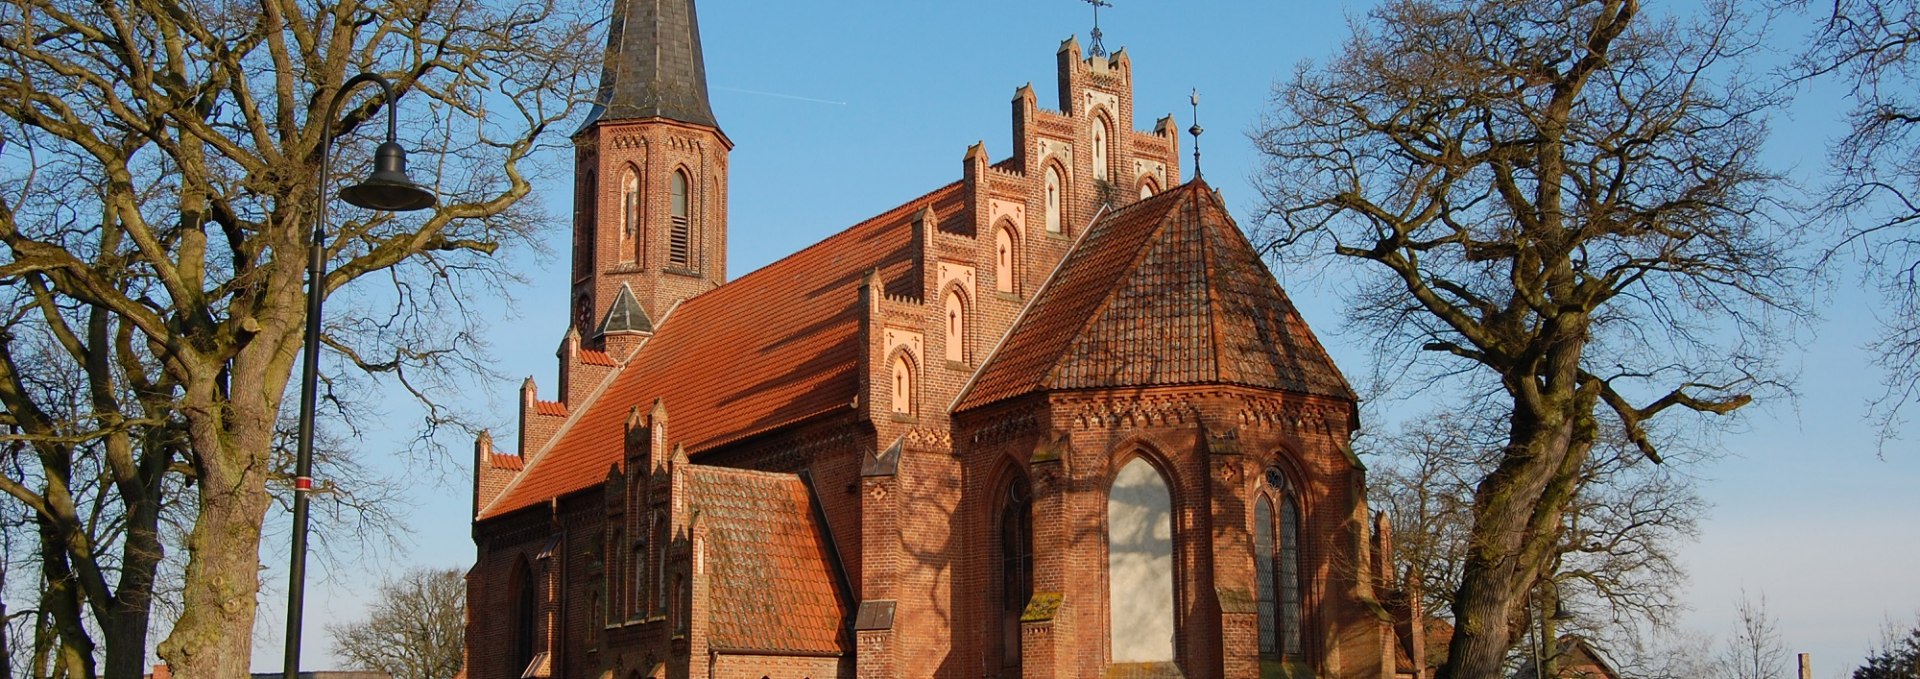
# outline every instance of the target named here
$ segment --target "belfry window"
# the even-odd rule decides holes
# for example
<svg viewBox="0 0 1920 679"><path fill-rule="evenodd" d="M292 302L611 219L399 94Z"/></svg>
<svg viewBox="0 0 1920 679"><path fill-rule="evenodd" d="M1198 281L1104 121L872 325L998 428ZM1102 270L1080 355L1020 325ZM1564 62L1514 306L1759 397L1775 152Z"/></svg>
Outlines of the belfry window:
<svg viewBox="0 0 1920 679"><path fill-rule="evenodd" d="M638 252L635 244L640 226L640 191L638 175L630 165L624 172L621 188L621 221L618 244L618 261L625 263L634 261Z"/></svg>
<svg viewBox="0 0 1920 679"><path fill-rule="evenodd" d="M948 321L947 328L945 356L946 360L965 363L966 359L966 304L958 288L949 290L945 298L945 309Z"/></svg>
<svg viewBox="0 0 1920 679"><path fill-rule="evenodd" d="M1302 603L1299 562L1299 517L1284 475L1277 469L1269 469L1264 476L1254 507L1254 525L1256 572L1256 593L1260 652L1264 658L1298 657L1303 650L1301 613Z"/></svg>
<svg viewBox="0 0 1920 679"><path fill-rule="evenodd" d="M1050 233L1063 233L1063 206L1064 202L1062 178L1057 166L1050 166L1046 168L1045 179L1045 220L1046 230Z"/></svg>
<svg viewBox="0 0 1920 679"><path fill-rule="evenodd" d="M1107 151L1109 132L1107 123L1104 117L1094 117L1091 134L1091 150L1093 178L1097 181L1107 181L1109 177L1108 149Z"/></svg>
<svg viewBox="0 0 1920 679"><path fill-rule="evenodd" d="M684 170L676 170L672 175L670 182L671 203L670 210L669 263L674 267L689 268L692 262L691 257L692 239L689 202L689 179Z"/></svg>
<svg viewBox="0 0 1920 679"><path fill-rule="evenodd" d="M1108 558L1110 643L1112 663L1165 662L1174 660L1173 526L1169 485L1160 471L1142 457L1135 457L1115 475L1108 497Z"/></svg>
<svg viewBox="0 0 1920 679"><path fill-rule="evenodd" d="M995 288L996 292L1011 293L1015 292L1015 269L1014 264L1016 256L1014 248L1015 242L1012 228L1009 224L995 230L995 263L994 274Z"/></svg>
<svg viewBox="0 0 1920 679"><path fill-rule="evenodd" d="M583 177L577 193L576 202L579 214L573 246L574 265L576 278L587 276L593 273L593 252L595 244L593 234L597 232L597 180L594 172L589 170Z"/></svg>

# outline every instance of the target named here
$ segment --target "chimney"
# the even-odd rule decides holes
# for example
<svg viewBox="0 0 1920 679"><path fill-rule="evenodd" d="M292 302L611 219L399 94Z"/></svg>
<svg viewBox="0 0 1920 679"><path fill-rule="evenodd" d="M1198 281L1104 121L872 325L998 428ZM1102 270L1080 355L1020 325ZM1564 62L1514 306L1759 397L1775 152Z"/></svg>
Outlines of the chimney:
<svg viewBox="0 0 1920 679"><path fill-rule="evenodd" d="M1799 679L1812 679L1812 674L1810 657L1810 653L1799 653L1797 657L1798 663L1798 675Z"/></svg>

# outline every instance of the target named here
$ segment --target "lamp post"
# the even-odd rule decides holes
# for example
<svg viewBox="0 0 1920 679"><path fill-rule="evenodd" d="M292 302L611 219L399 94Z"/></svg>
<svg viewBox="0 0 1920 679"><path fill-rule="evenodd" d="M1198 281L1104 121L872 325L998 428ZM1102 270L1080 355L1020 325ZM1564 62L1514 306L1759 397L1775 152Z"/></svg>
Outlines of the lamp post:
<svg viewBox="0 0 1920 679"><path fill-rule="evenodd" d="M393 89L386 79L374 73L362 73L345 81L332 97L325 111L315 219L309 247L306 326L295 467L292 549L289 571L288 619L285 646L284 679L297 679L301 646L305 567L309 518L317 375L325 265L325 232L329 202L325 189L331 173L332 127L344 97L358 85L372 81L382 89L387 109L387 140L376 148L374 172L365 180L341 190L339 195L350 204L367 209L386 211L412 211L431 207L437 202L432 192L407 178L405 150L396 142L397 117Z"/></svg>

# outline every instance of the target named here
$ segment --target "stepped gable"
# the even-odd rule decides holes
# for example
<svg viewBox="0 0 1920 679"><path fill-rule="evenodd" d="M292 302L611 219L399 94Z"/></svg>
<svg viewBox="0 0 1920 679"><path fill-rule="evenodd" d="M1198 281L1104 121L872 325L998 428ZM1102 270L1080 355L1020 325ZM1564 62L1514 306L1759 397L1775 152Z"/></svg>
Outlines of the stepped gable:
<svg viewBox="0 0 1920 679"><path fill-rule="evenodd" d="M1073 250L958 401L958 411L1038 391L1199 384L1232 384L1355 400L1350 387L1210 188L1199 179L1117 211L1102 219Z"/></svg>
<svg viewBox="0 0 1920 679"><path fill-rule="evenodd" d="M844 652L847 645L844 636L850 609L825 536L825 527L816 522L813 499L805 483L795 475L690 465L687 480L687 502L707 531L705 557L710 585L710 645L739 650L815 653Z"/></svg>
<svg viewBox="0 0 1920 679"><path fill-rule="evenodd" d="M490 518L603 482L607 468L622 461L628 409L662 398L670 414L669 438L693 454L758 433L828 413L852 409L859 389L858 365L866 349L859 331L862 315L859 288L865 271L875 268L890 290L907 287L914 254L911 215L929 205L943 221L964 209L961 183L956 181L713 290L687 300L656 323L655 333L613 377L611 383L581 406L547 447L533 454L526 468L479 517Z"/></svg>

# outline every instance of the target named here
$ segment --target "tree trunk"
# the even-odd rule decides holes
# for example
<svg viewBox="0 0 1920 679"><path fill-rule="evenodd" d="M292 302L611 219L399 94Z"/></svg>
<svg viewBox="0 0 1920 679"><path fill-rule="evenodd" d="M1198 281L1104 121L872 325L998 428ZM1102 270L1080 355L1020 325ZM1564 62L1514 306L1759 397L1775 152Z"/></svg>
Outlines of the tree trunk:
<svg viewBox="0 0 1920 679"><path fill-rule="evenodd" d="M1573 404L1556 412L1533 414L1518 408L1510 421L1510 444L1498 468L1476 488L1473 535L1482 542L1470 545L1453 606L1456 626L1442 678L1453 679L1499 679L1506 655L1525 623L1526 597L1559 540L1562 508L1574 490L1575 474L1590 452L1594 435L1589 399L1569 396L1559 401Z"/></svg>
<svg viewBox="0 0 1920 679"><path fill-rule="evenodd" d="M265 512L271 501L267 491L272 425L279 398L226 399L217 397L215 370L204 370L188 388L187 424L198 476L198 512L187 541L188 561L182 594L183 613L157 651L180 679L226 679L250 675L251 642L259 589L259 549ZM236 393L263 388L260 380L234 376L233 385ZM236 375L242 362L235 360Z"/></svg>

